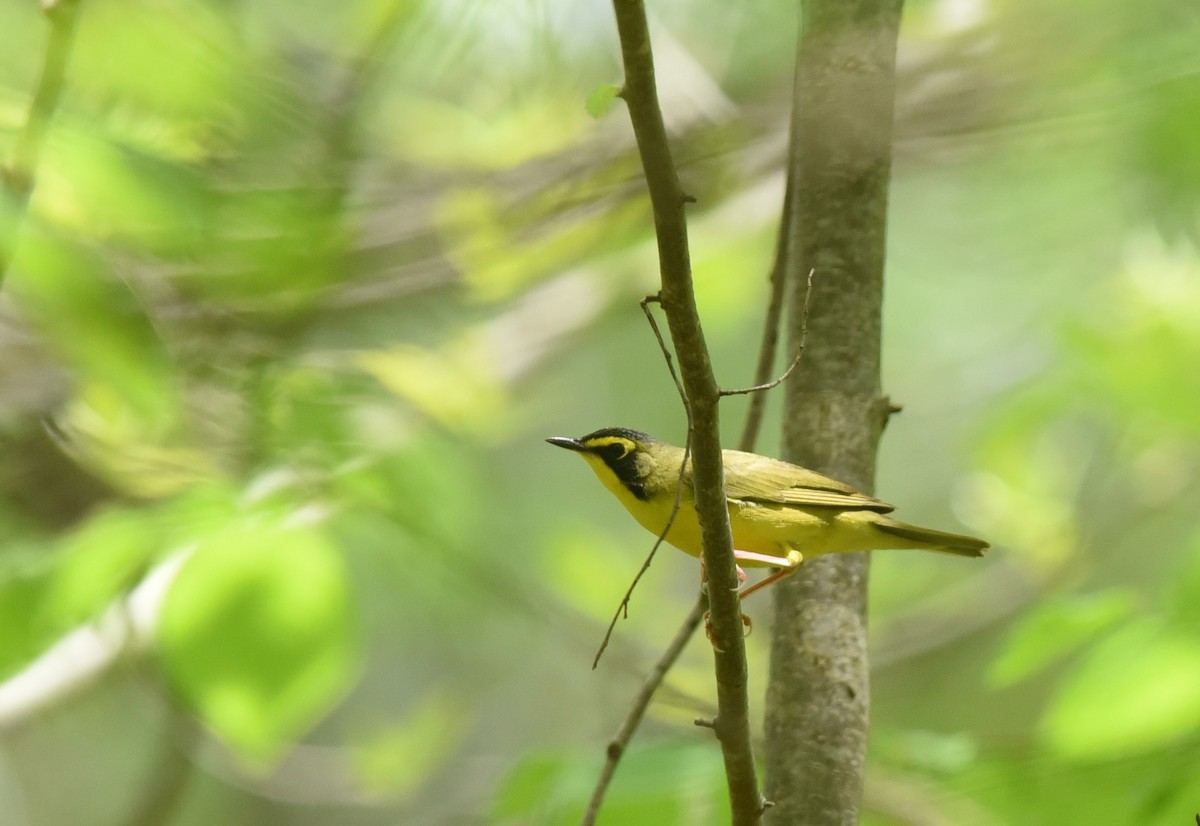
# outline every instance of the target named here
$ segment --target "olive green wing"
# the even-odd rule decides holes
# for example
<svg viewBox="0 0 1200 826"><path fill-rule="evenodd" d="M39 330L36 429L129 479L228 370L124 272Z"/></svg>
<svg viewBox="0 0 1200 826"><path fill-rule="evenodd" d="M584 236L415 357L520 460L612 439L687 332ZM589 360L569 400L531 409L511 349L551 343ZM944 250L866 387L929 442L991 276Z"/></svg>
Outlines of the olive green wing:
<svg viewBox="0 0 1200 826"><path fill-rule="evenodd" d="M894 506L859 492L849 485L818 473L789 463L755 454L724 450L726 491L728 499L805 507L830 507L845 510L868 510L884 513L894 510Z"/></svg>

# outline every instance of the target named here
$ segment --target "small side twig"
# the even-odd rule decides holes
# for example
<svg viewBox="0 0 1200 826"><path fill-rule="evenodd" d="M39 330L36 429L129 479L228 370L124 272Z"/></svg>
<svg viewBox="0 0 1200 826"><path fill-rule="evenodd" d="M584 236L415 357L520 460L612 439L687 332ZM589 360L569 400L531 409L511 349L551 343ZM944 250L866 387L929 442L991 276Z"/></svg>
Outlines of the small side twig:
<svg viewBox="0 0 1200 826"><path fill-rule="evenodd" d="M756 375L756 379L763 382L753 386L729 390L723 389L718 392L721 397L728 396L754 394L758 394L774 388L787 379L800 363L803 357L806 344L809 309L814 271L810 269L807 279L799 341L796 354L792 361L784 372L774 380L768 381ZM767 338L764 334L764 346ZM769 371L769 362L766 369Z"/></svg>
<svg viewBox="0 0 1200 826"><path fill-rule="evenodd" d="M639 304L657 340L667 366L687 415L689 432L691 428L691 408L686 392L674 366L673 358L659 327L648 305L653 302L661 305L661 295L657 293L643 297Z"/></svg>

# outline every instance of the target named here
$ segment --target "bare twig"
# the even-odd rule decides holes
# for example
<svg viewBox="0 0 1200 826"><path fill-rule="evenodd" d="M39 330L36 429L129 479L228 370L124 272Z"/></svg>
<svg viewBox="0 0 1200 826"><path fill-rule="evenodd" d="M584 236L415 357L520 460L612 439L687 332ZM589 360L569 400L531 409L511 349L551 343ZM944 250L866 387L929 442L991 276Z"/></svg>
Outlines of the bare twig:
<svg viewBox="0 0 1200 826"><path fill-rule="evenodd" d="M19 225L33 190L34 177L49 128L65 85L65 75L79 10L79 0L45 0L43 10L50 24L49 33L38 82L33 95L27 120L17 137L12 159L7 167L0 171L8 215L0 215L0 284L6 274L12 259Z"/></svg>
<svg viewBox="0 0 1200 826"><path fill-rule="evenodd" d="M675 384L688 417L689 431L691 427L691 409L686 392L674 367L672 356L659 327L648 305L655 302L661 306L661 299L660 294L653 294L643 298L639 304L658 342L671 376Z"/></svg>
<svg viewBox="0 0 1200 826"><path fill-rule="evenodd" d="M682 652L701 621L707 604L707 597L702 592L669 645L647 676L633 702L630 712L606 749L606 761L581 822L581 826L590 826L594 824L604 797L621 758L643 718L645 712L667 673Z"/></svg>
<svg viewBox="0 0 1200 826"><path fill-rule="evenodd" d="M808 272L800 335L796 354L789 366L782 374L773 380L767 382L765 378L758 379L762 382L753 386L731 390L722 390L718 393L723 396L758 394L776 387L788 378L800 363L803 357L806 344L809 309L809 302L811 297L814 269ZM767 337L764 333L764 344ZM776 326L779 318L775 318Z"/></svg>
<svg viewBox="0 0 1200 826"><path fill-rule="evenodd" d="M688 199L680 186L657 97L652 51L644 7L641 0L613 0L625 72L625 84L621 94L628 106L652 205L658 244L662 288L660 296L679 362L680 376L690 410L693 490L702 535L703 557L709 581L709 624L713 641L718 707L714 730L723 751L733 824L758 824L763 806L758 787L750 735L745 648L725 490L718 424L719 389L714 378L694 298L684 206Z"/></svg>

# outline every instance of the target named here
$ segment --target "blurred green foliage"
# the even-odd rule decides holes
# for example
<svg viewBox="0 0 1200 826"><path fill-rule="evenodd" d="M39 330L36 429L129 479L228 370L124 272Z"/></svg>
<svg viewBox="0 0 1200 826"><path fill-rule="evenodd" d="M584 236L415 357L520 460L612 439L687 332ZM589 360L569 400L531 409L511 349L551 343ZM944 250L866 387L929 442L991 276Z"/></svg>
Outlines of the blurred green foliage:
<svg viewBox="0 0 1200 826"><path fill-rule="evenodd" d="M3 198L0 219L20 231L0 300L0 808L10 824L576 823L629 698L695 597L695 563L667 549L653 563L597 672L588 668L604 627L650 543L578 465L541 446L541 437L625 424L680 441L684 416L636 301L657 283L650 216L618 89L611 12L604 4L395 0L324 3L79 0L83 14L27 212ZM917 522L978 531L997 546L983 563L881 552L873 576L873 727L863 824L1183 824L1200 805L1200 320L1200 13L1180 2L964 3L910 2L901 47L887 298L885 390L906 407L882 443L879 493ZM751 374L779 203L794 37L794 5L670 1L653 4L662 95L689 193L698 297L721 381L740 387ZM727 818L718 749L692 719L712 713L711 660L698 642L673 670L609 793L601 823L708 824ZM34 1L0 5L0 163L8 163L27 114L49 28ZM769 611L752 604L751 696L765 688ZM739 432L745 399L726 401L726 439ZM759 449L774 452L778 402Z"/></svg>
<svg viewBox="0 0 1200 826"><path fill-rule="evenodd" d="M200 714L216 733L254 759L272 760L345 690L355 663L349 596L336 547L313 529L275 524L234 524L208 534L179 571L158 620L158 641L165 678L180 698Z"/></svg>

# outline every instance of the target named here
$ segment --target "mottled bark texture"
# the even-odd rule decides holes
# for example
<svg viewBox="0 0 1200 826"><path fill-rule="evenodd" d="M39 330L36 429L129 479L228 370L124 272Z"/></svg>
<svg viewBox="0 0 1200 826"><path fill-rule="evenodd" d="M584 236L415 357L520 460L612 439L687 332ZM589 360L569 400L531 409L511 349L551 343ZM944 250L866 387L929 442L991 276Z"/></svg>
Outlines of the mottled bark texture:
<svg viewBox="0 0 1200 826"><path fill-rule="evenodd" d="M787 216L787 274L794 291L788 333L794 349L799 340L805 277L814 270L805 358L787 386L784 438L784 458L840 478L867 492L873 489L875 452L889 406L880 391L880 334L887 197L891 158L895 54L902 0L807 0L802 4L788 185L791 208ZM869 556L863 553L808 559L798 574L775 587L775 618L766 722L766 797L775 804L768 812L769 823L830 826L856 824L862 787L869 704L866 612Z"/></svg>

